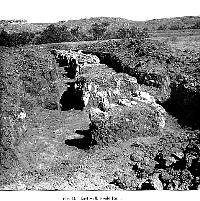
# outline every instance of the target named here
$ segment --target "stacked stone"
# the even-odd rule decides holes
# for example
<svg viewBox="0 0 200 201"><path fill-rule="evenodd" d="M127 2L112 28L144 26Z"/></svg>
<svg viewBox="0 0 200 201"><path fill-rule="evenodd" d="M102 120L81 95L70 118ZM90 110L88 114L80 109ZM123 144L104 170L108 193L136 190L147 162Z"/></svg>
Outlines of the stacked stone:
<svg viewBox="0 0 200 201"><path fill-rule="evenodd" d="M97 56L89 54L84 54L80 49L78 52L70 50L54 50L56 49L52 50L51 52L56 58L57 59L61 58L64 59L68 59L68 61L71 59L75 59L77 64L77 65L94 64L99 64L100 62L99 58Z"/></svg>

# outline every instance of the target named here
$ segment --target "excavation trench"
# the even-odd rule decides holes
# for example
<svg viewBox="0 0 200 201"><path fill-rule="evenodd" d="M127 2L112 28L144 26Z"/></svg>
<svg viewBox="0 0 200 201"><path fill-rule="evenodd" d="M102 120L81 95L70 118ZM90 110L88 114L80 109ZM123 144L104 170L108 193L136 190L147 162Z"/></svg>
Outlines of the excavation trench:
<svg viewBox="0 0 200 201"><path fill-rule="evenodd" d="M66 90L60 94L60 98L59 103L61 110L62 111L67 111L72 109L79 110L83 110L84 106L83 95L83 88L82 84L84 84L80 81L77 81L76 78L77 72L79 67L75 59L66 54L57 54L57 50L52 50L51 52L55 57L56 61L58 64L57 69L57 73L59 77L62 76L61 80L64 80L64 83Z"/></svg>
<svg viewBox="0 0 200 201"><path fill-rule="evenodd" d="M170 98L161 103L160 104L164 107L166 111L176 118L182 127L190 127L193 129L200 129L200 119L199 115L200 107L200 94L192 91L190 91L180 85L178 88L174 86L172 82L169 86L171 90ZM113 69L118 73L120 72L128 74L137 78L139 84L142 84L159 88L160 86L154 82L154 85L149 84L145 78L145 73L137 72L132 68L124 68L120 59L115 54L107 52L103 52L83 51L84 54L91 54L96 56L100 59L100 63L105 64L109 67ZM77 82L69 83L66 91L62 95L60 100L61 110L65 111L73 109L78 110L83 110L84 108L82 84ZM57 61L59 63L59 67L63 67L66 73L68 78L75 78L77 69L76 63L73 59L69 62L67 61L67 57L58 58ZM160 80L154 77L158 75L148 75L155 78L155 80Z"/></svg>
<svg viewBox="0 0 200 201"><path fill-rule="evenodd" d="M63 91L60 95L59 103L61 111L62 111L77 110L75 111L71 111L77 113L75 112L79 110L83 110L85 106L83 98L83 94L84 80L77 79L77 75L79 68L77 61L73 58L69 58L68 55L57 55L56 60L58 64L57 69L58 76L64 81L62 87L61 87L60 89L58 85L59 91ZM66 139L65 142L66 145L76 147L80 149L86 150L88 149L95 144L94 140L93 140L89 129L84 131L84 129L82 130L74 130L74 134L78 136L79 135L81 136L70 139ZM74 119L74 124L77 124L76 119ZM64 87L64 91L61 89L63 87Z"/></svg>
<svg viewBox="0 0 200 201"><path fill-rule="evenodd" d="M160 103L165 109L169 113L173 116L177 118L180 125L184 127L185 126L189 126L194 129L199 128L200 122L199 114L200 108L199 101L200 103L200 97L199 93L193 92L188 90L182 86L177 87L171 83L170 86L171 91L170 98L164 102ZM84 104L82 99L83 93L83 85L77 82L72 82L67 89L62 95L60 101L61 106L62 104L62 110L79 109L84 109ZM128 75L135 76L133 74L126 72L128 68L125 70L122 65L120 59L116 56L112 54L108 53L96 52L83 52L96 55L99 58L101 63L104 64L113 69L118 73L120 72L130 74ZM92 146L97 144L97 142L93 140L91 130L80 130L75 133L85 136L83 138L79 139L66 140L65 143L70 146L75 146L80 149L90 149ZM177 171L184 171L187 167L187 159L185 157L187 154L187 152L190 153L194 152L193 147L189 149L190 150L185 149L183 158L178 160L175 164L172 164L171 169ZM158 169L165 171L170 171L168 166L166 163L166 159L162 158L162 156L156 155L155 160L158 164L155 166L155 170ZM199 162L195 158L188 169L195 178L199 178ZM142 183L141 190L151 190L155 189L152 184L148 183ZM138 73L136 77L139 84L144 84L149 85L144 81L144 77ZM195 179L191 179L190 189L197 189L198 183ZM143 169L138 168L137 172L143 171ZM111 184L117 185L121 188L115 181ZM169 185L167 182L161 181L167 185ZM155 86L156 87L160 87L159 85ZM198 150L197 153L198 156Z"/></svg>
<svg viewBox="0 0 200 201"><path fill-rule="evenodd" d="M127 67L123 65L121 59L113 53L107 52L97 52L87 51L83 51L83 53L87 54L91 54L95 55L100 59L100 63L102 64L106 64L109 68L112 68L115 72L120 73L125 73L137 79L138 84L144 84L150 86L156 87L160 87L161 86L159 82L150 83L148 80L149 77L149 79L160 80L160 76L156 74L151 73L139 72L136 70L134 70L138 67L136 65L135 68L130 68L128 65Z"/></svg>
<svg viewBox="0 0 200 201"><path fill-rule="evenodd" d="M163 106L166 111L177 119L178 119L179 124L183 127L189 127L193 129L200 129L200 97L200 93L195 91L190 91L181 85L179 87L175 87L173 83L171 83L169 87L171 91L170 98L161 103L159 101L159 104ZM101 63L106 65L114 70L118 73L120 72L129 74L129 75L137 78L138 84L143 84L148 86L152 86L157 88L162 87L158 80L158 83L150 83L145 78L150 77L149 79L159 80L160 79L158 75L156 74L150 74L138 72L133 68L128 67L126 68L123 66L121 61L115 54L107 52L84 51L85 54L93 54L97 56L100 60Z"/></svg>

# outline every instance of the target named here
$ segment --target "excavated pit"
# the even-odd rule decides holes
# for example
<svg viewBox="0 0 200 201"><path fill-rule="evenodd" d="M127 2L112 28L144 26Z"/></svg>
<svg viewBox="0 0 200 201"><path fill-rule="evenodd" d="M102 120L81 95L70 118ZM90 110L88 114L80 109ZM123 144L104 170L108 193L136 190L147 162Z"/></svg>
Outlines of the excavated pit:
<svg viewBox="0 0 200 201"><path fill-rule="evenodd" d="M77 83L75 82L70 82L72 83L68 83L68 87L66 91L62 94L60 101L61 109L63 111L71 110L72 109L79 110L83 110L84 106L83 96L83 92L81 88L80 87L76 87L77 85Z"/></svg>
<svg viewBox="0 0 200 201"><path fill-rule="evenodd" d="M170 98L164 102L159 102L159 104L163 106L167 112L178 119L179 124L183 127L189 125L193 128L197 128L199 124L199 118L197 118L199 109L199 95L184 89L179 89L173 88L173 82L170 86L171 90ZM192 149L187 153L191 153L195 152L195 155L190 166L188 167L187 161L189 157L187 159L185 152L188 150L187 149L183 151L185 155L182 159L179 159L169 167L167 163L165 158L161 156L159 157L156 156L154 160L159 164L155 164L155 170L160 169L164 172L168 172L173 175L170 171L184 172L187 168L194 177L195 178L191 180L190 189L197 189L199 184L196 178L199 178L199 164L197 154L198 156L198 148L196 152ZM93 54L97 56L102 64L105 64L109 67L113 69L118 73L120 72L130 74L128 75L134 76L134 68L132 72L126 72L128 68L126 69L123 68L121 62L118 57L113 54L109 53L95 52L83 52L89 54ZM75 132L85 137L78 139L66 140L65 143L70 146L74 146L80 149L84 149L85 150L89 149L94 145L99 144L95 141L93 141L93 137L91 134L90 130L85 131ZM150 180L142 183L140 190L155 190L155 189ZM76 93L76 90L73 84L70 89L62 96L66 95L66 101ZM138 74L139 78L135 76L137 79L139 84L145 84L149 86L153 86L154 85L149 85L145 82L144 75ZM112 184L116 185L123 189L120 182L114 180ZM74 96L73 100L81 100L81 93L79 93L79 96ZM75 103L77 101L72 101L73 103L68 104L72 108L76 108ZM161 180L163 178L159 178L167 187L171 182ZM136 173L140 174L139 173L143 171L143 169L137 167ZM149 79L157 75L152 74ZM153 87L158 87L159 89L160 85L156 86ZM169 189L166 187L162 188L165 189ZM65 100L65 98L62 99Z"/></svg>
<svg viewBox="0 0 200 201"><path fill-rule="evenodd" d="M75 139L65 140L65 144L69 146L74 146L78 148L78 149L82 149L87 150L91 148L93 146L97 144L97 143L93 138L92 140L92 136L90 131L89 129L87 130L76 130L76 133L81 135L84 137L77 139Z"/></svg>

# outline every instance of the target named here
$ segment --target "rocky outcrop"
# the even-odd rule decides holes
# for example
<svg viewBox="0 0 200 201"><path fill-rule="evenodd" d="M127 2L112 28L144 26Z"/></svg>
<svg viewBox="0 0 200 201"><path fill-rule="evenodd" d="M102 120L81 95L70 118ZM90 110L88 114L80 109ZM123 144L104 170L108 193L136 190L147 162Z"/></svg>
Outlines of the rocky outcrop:
<svg viewBox="0 0 200 201"><path fill-rule="evenodd" d="M98 108L90 108L91 131L93 139L100 145L108 145L120 141L124 141L128 140L132 138L141 137L160 135L159 126L155 120L156 116L154 112L149 108L144 106L144 107L140 106L132 108L125 106L117 106L112 108L107 112L102 111Z"/></svg>

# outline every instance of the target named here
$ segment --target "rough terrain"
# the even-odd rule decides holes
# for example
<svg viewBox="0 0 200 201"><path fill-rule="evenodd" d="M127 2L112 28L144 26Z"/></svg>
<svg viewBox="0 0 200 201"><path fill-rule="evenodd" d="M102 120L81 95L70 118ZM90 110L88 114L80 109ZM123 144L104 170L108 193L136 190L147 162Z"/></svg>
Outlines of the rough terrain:
<svg viewBox="0 0 200 201"><path fill-rule="evenodd" d="M171 190L186 190L199 188L199 171L200 159L199 138L199 133L190 132L181 128L175 119L160 105L170 97L170 84L165 75L169 75L163 63L159 64L164 68L159 70L158 62L147 61L148 65L141 62L137 72L131 71L124 67L128 60L124 61L123 71L118 71L120 66L114 63L109 67L101 61L116 62L113 58L105 58L105 54L99 53L92 55L70 50L51 50L52 55L41 47L37 51L40 65L34 63L34 51L19 49L5 55L5 62L8 66L3 70L14 73L14 76L21 75L17 68L13 69L14 65L10 59L16 55L19 61L19 55L27 59L24 66L28 66L34 69L32 77L36 71L46 79L41 79L42 85L35 89L36 84L31 89L30 77L19 77L15 84L6 77L7 91L11 93L11 98L19 95L9 90L18 83L19 91L25 99L13 103L12 107L4 109L4 121L7 125L8 139L4 133L1 161L1 190L149 190L153 189L160 190L166 189ZM135 48L139 55L147 54L139 48ZM32 104L29 109L26 101L23 107L24 100L28 101ZM145 72L145 67L149 67L149 71ZM135 65L138 58L134 57ZM95 52L92 48L87 51ZM119 52L117 57L122 58ZM26 64L31 59L32 63ZM34 95L34 89L38 91ZM46 75L51 76L50 80ZM7 148L4 143L8 143ZM22 67L21 71L26 70ZM10 97L7 93L6 98ZM25 90L26 94L21 92ZM42 63L45 59L46 63Z"/></svg>

